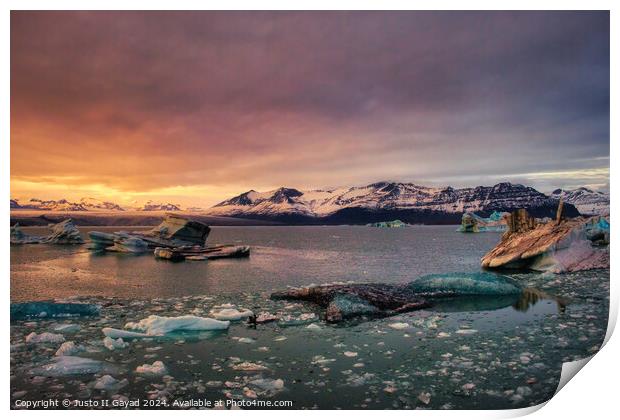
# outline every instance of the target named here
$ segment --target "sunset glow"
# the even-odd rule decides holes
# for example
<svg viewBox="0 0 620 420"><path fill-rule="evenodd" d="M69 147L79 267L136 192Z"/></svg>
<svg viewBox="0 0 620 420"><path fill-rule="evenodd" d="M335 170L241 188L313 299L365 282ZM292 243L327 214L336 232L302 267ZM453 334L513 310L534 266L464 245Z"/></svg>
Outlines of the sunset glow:
<svg viewBox="0 0 620 420"><path fill-rule="evenodd" d="M508 181L525 183L541 190L586 185L608 189L609 167L609 21L606 13L402 13L66 12L12 12L11 21L11 198L74 199L91 196L123 203L157 200L204 207L249 189L264 190L280 187L312 188L362 184L387 179L437 185L467 186Z"/></svg>

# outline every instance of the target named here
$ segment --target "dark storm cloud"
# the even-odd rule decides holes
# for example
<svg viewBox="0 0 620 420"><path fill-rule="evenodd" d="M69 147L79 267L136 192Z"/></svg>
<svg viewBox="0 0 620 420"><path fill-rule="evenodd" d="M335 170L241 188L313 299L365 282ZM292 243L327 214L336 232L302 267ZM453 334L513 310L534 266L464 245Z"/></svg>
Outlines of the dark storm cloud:
<svg viewBox="0 0 620 420"><path fill-rule="evenodd" d="M96 176L115 188L132 189L213 183L273 185L295 182L299 187L334 184L333 174L348 182L365 182L372 177L438 179L489 173L497 176L557 170L576 171L609 155L609 15L605 12L361 12L350 13L216 12L12 12L11 25L12 176L72 176L84 183ZM97 152L97 163L83 160Z"/></svg>

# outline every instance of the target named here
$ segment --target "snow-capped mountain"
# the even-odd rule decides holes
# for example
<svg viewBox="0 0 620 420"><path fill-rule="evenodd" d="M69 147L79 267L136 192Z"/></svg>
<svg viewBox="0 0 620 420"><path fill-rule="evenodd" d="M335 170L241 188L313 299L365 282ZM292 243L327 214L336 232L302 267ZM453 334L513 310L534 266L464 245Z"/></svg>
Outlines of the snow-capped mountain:
<svg viewBox="0 0 620 420"><path fill-rule="evenodd" d="M474 212L486 215L494 211L509 211L519 208L526 208L533 215L539 217L554 217L558 201L532 188L517 184L501 183L491 187L479 187L457 189L450 187L437 188L421 186L409 183L380 182L360 187L346 187L334 189L303 191L292 188L284 188L262 193L252 190L222 202L207 211L212 215L268 219L292 222L341 223L364 223L397 218L409 223L456 223L464 212ZM566 206L567 215L578 216L577 210L570 204Z"/></svg>
<svg viewBox="0 0 620 420"><path fill-rule="evenodd" d="M125 210L117 204L111 202L103 201L91 198L83 198L78 202L72 202L65 199L53 200L44 200L33 198L23 204L12 198L10 204L12 209L27 209L53 211L62 211L66 212L73 211L101 211L105 210L120 211Z"/></svg>
<svg viewBox="0 0 620 420"><path fill-rule="evenodd" d="M585 215L609 215L610 203L610 197L609 193L599 191L595 191L585 187L581 187L576 189L570 190L556 189L551 193L551 197L558 199L563 198L564 202L572 204L577 208L579 212Z"/></svg>
<svg viewBox="0 0 620 420"><path fill-rule="evenodd" d="M150 200L136 210L143 211L180 211L181 207L177 204L165 203L166 204L161 203L157 203Z"/></svg>
<svg viewBox="0 0 620 420"><path fill-rule="evenodd" d="M94 198L82 198L79 203L88 210L107 210L124 211L124 208L117 204L112 202L99 200Z"/></svg>

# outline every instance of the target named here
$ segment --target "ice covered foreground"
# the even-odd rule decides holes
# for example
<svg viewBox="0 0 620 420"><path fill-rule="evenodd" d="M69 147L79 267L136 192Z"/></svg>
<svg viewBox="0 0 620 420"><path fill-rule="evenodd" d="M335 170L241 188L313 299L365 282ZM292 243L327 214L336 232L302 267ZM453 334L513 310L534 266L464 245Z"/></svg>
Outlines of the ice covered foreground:
<svg viewBox="0 0 620 420"><path fill-rule="evenodd" d="M80 303L62 303L42 301L40 302L10 303L10 320L16 320L34 318L58 318L84 316L99 316L101 308L99 305Z"/></svg>
<svg viewBox="0 0 620 420"><path fill-rule="evenodd" d="M187 331L227 330L231 322L188 315L176 317L165 317L152 315L137 322L128 322L125 326L125 330L121 330L112 328L104 328L103 331L106 336L112 338L135 338L155 336L163 336L172 332Z"/></svg>

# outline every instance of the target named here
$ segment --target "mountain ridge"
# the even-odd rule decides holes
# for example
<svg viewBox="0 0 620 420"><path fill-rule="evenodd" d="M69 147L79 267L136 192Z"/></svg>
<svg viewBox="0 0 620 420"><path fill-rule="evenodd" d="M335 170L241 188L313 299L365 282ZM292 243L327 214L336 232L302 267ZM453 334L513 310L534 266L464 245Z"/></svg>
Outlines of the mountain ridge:
<svg viewBox="0 0 620 420"><path fill-rule="evenodd" d="M487 187L481 186L464 188L442 187L427 187L409 183L383 181L364 186L302 191L291 187L283 187L267 192L248 191L219 203L207 210L207 214L231 217L249 217L293 223L367 223L398 218L409 223L458 223L463 212L475 212L486 216L494 211L509 211L524 207L535 217L554 217L559 199L545 195L531 187L506 182ZM567 202L565 209L567 216L577 216L580 212L571 204Z"/></svg>

